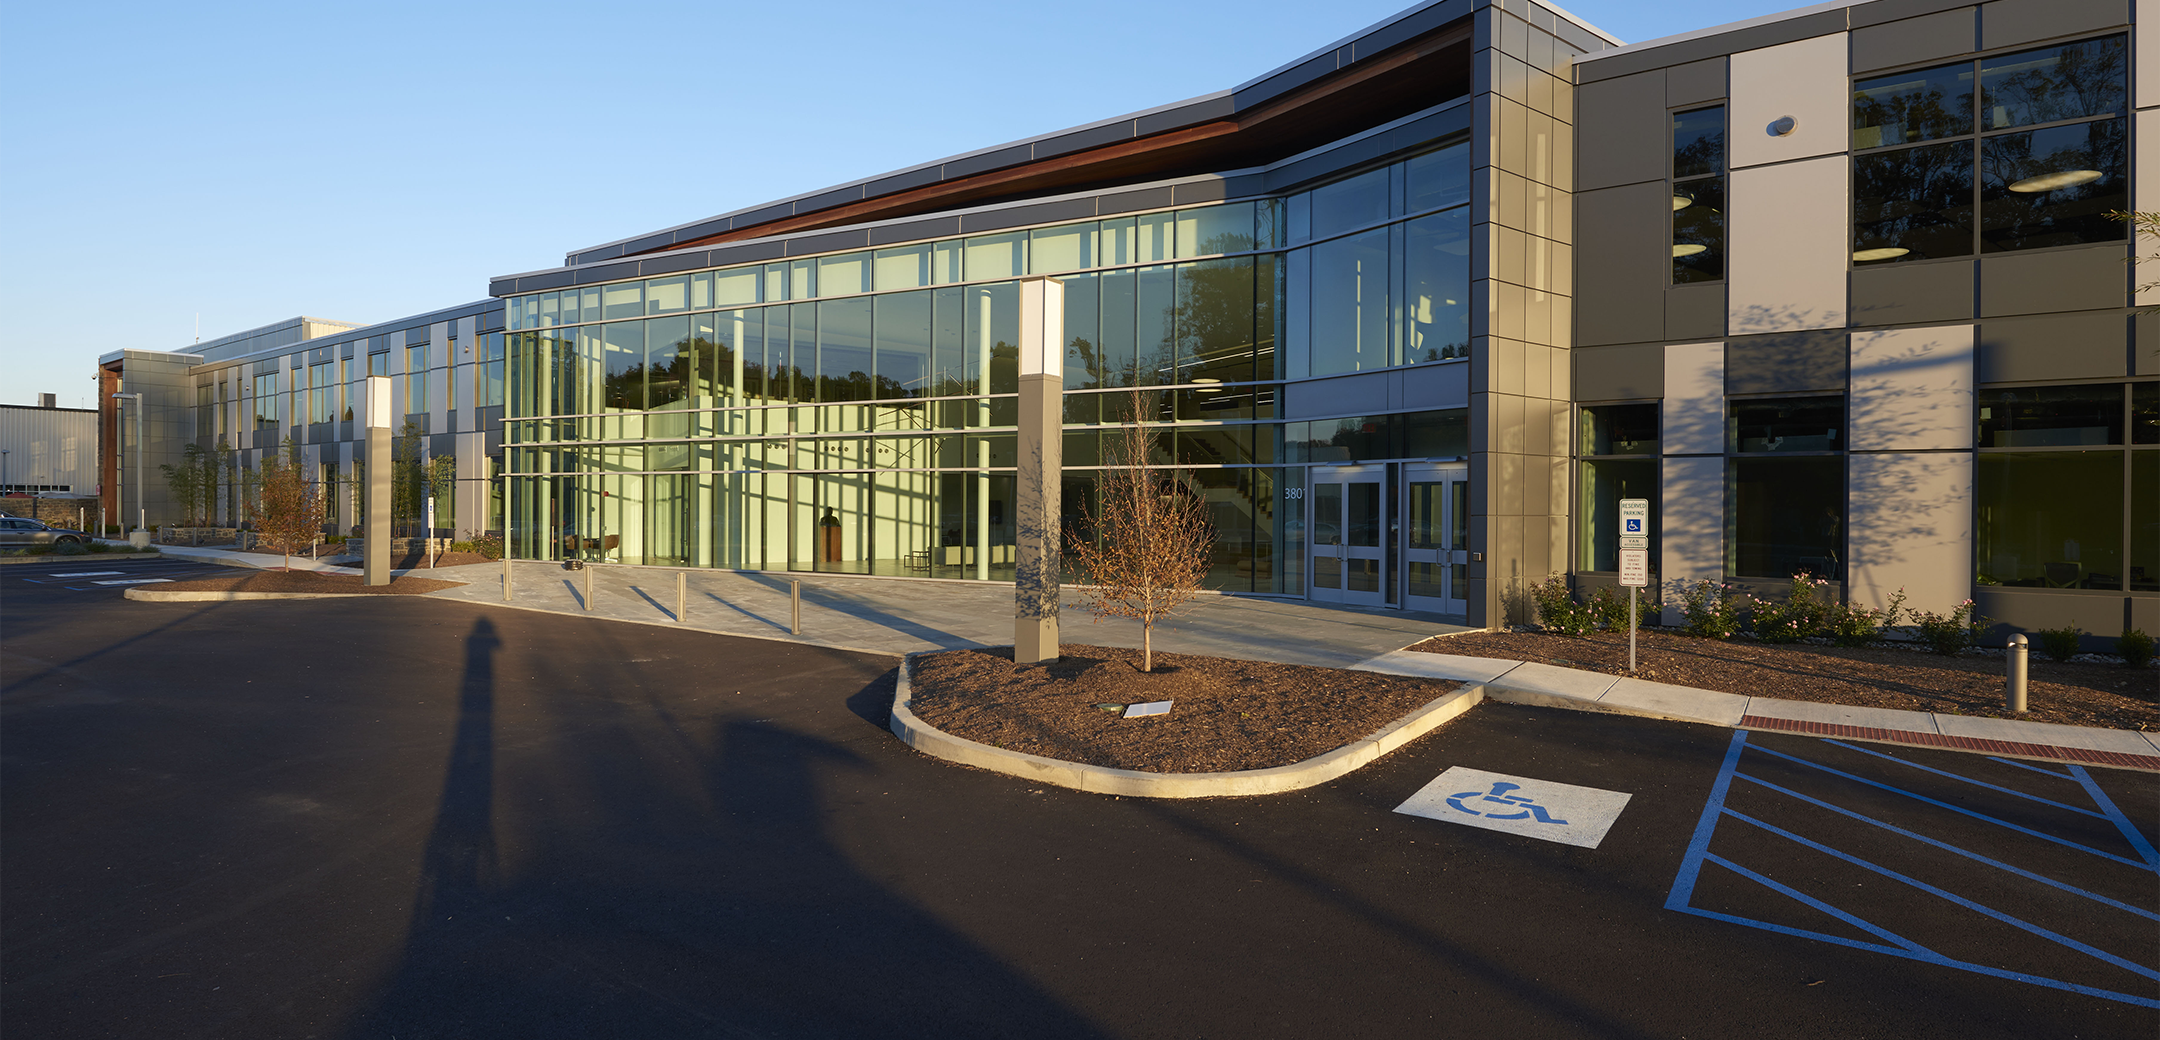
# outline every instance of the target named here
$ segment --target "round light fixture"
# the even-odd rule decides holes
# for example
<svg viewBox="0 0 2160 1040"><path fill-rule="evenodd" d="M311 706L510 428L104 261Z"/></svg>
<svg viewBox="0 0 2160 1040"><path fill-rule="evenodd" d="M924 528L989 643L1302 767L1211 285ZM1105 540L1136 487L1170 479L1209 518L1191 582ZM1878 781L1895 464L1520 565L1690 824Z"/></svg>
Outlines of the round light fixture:
<svg viewBox="0 0 2160 1040"><path fill-rule="evenodd" d="M1852 254L1853 261L1861 263L1875 261L1892 259L1907 255L1911 250L1901 247L1881 247L1857 250Z"/></svg>
<svg viewBox="0 0 2160 1040"><path fill-rule="evenodd" d="M1218 386L1202 386L1197 388L1195 392L1203 394L1212 394L1222 392L1222 388Z"/></svg>
<svg viewBox="0 0 2160 1040"><path fill-rule="evenodd" d="M1212 384L1221 382L1218 378L1206 377L1193 377L1190 381L1197 384Z"/></svg>
<svg viewBox="0 0 2160 1040"><path fill-rule="evenodd" d="M1672 209L1676 212L1684 209L1693 204L1694 200L1690 197L1682 195L1676 194L1672 196Z"/></svg>
<svg viewBox="0 0 2160 1040"><path fill-rule="evenodd" d="M1779 118L1771 122L1765 129L1770 136L1777 137L1787 136L1793 133L1797 126L1797 120L1793 117L1788 115Z"/></svg>
<svg viewBox="0 0 2160 1040"><path fill-rule="evenodd" d="M1674 259L1696 255L1707 251L1708 247L1702 244L1689 243L1673 244L1672 253Z"/></svg>
<svg viewBox="0 0 2160 1040"><path fill-rule="evenodd" d="M2072 170L2039 175L2014 182L2007 186L2009 191L2021 193L2040 193L2087 183L2104 177L2103 172L2092 170Z"/></svg>

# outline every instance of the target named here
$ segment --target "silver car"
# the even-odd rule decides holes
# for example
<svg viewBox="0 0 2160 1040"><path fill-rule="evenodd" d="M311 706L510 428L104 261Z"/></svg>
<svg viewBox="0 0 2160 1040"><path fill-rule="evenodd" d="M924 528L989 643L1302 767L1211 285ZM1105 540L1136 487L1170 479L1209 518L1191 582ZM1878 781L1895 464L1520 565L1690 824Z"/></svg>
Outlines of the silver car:
<svg viewBox="0 0 2160 1040"><path fill-rule="evenodd" d="M0 517L0 546L11 547L76 544L87 545L92 537L85 532L53 527L37 520L17 517Z"/></svg>

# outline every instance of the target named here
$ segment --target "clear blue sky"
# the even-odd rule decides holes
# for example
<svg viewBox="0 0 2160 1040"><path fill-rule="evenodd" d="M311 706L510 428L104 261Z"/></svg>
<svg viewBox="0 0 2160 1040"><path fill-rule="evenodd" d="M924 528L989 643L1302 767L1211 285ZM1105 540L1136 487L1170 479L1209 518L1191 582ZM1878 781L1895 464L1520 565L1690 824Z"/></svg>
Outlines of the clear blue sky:
<svg viewBox="0 0 2160 1040"><path fill-rule="evenodd" d="M489 276L559 265L566 251L897 168L1227 88L1403 9L1403 0L1165 4L1151 0L1045 5L967 1L938 4L519 3L230 4L13 4L0 45L0 366L0 403L33 403L38 392L59 393L62 406L90 406L96 356L123 347L170 350L218 336L300 314L369 324L484 297ZM1624 40L1636 42L1799 6L1755 0L1579 0L1568 9Z"/></svg>

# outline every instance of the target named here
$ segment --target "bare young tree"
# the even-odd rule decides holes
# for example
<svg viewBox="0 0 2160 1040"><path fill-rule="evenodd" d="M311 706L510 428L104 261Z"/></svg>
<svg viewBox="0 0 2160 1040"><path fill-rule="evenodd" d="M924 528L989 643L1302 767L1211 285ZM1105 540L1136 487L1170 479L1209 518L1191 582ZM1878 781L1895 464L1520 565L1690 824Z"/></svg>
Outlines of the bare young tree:
<svg viewBox="0 0 2160 1040"><path fill-rule="evenodd" d="M1152 672L1152 628L1201 591L1209 566L1214 531L1203 494L1189 479L1154 464L1155 436L1138 418L1153 414L1154 403L1135 390L1130 397L1127 426L1105 448L1107 468L1100 472L1094 506L1081 508L1082 526L1069 533L1066 557L1083 583L1080 592L1097 618L1116 617L1138 620L1143 626L1143 672Z"/></svg>
<svg viewBox="0 0 2160 1040"><path fill-rule="evenodd" d="M313 545L324 521L325 505L319 487L307 479L297 458L288 458L279 453L270 453L262 463L259 484L260 540L282 552L286 571L290 569L290 557L299 548ZM287 448L296 455L297 450L288 438Z"/></svg>

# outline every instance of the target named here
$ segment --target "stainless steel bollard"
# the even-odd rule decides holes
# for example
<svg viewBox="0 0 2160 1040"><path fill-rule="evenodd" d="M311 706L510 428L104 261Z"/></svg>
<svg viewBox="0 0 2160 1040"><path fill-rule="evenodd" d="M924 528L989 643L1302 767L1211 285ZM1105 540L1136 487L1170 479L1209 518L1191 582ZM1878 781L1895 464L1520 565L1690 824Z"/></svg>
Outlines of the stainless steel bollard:
<svg viewBox="0 0 2160 1040"><path fill-rule="evenodd" d="M504 602L511 602L513 589L511 561L507 556L503 559L502 594Z"/></svg>
<svg viewBox="0 0 2160 1040"><path fill-rule="evenodd" d="M678 572L676 586L675 622L681 623L684 619L686 604L686 573Z"/></svg>
<svg viewBox="0 0 2160 1040"><path fill-rule="evenodd" d="M2027 709L2028 641L2023 633L2010 636L2007 647L2007 669L2005 694L2006 708L2010 713L2025 714Z"/></svg>
<svg viewBox="0 0 2160 1040"><path fill-rule="evenodd" d="M594 567L589 563L580 569L583 577L583 609L589 612L593 609L592 578Z"/></svg>
<svg viewBox="0 0 2160 1040"><path fill-rule="evenodd" d="M791 579L791 634L799 635L801 631L801 614L800 581Z"/></svg>

